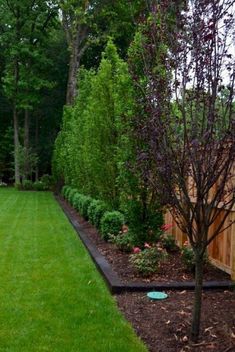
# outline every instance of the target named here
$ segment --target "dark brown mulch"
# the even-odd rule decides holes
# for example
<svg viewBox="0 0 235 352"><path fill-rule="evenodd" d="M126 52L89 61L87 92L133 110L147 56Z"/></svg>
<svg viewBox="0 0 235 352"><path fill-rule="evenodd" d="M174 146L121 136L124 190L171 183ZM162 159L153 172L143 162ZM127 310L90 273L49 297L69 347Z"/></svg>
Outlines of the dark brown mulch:
<svg viewBox="0 0 235 352"><path fill-rule="evenodd" d="M198 346L193 346L189 341L193 296L193 292L183 291L172 291L168 292L169 297L163 301L153 301L148 298L145 293L129 293L121 294L116 296L117 303L127 320L129 320L138 335L146 344L150 352L203 352L207 351L218 352L235 352L235 293L227 291L222 292L208 291L203 293L201 332L200 340ZM108 260L123 282L146 281L170 282L173 281L188 281L193 279L193 275L185 272L180 259L180 254L171 256L167 263L162 264L158 273L147 279L143 279L135 273L134 269L129 265L128 254L121 253L114 245L104 242L94 227L87 222L66 202L62 201L67 210L86 228L86 232L92 242L96 245L98 249ZM225 273L209 265L204 274L205 280L226 280L230 277Z"/></svg>
<svg viewBox="0 0 235 352"><path fill-rule="evenodd" d="M147 278L141 277L135 270L129 261L129 253L124 253L117 249L115 245L105 242L101 237L95 228L81 217L66 201L62 200L63 204L77 219L86 229L86 233L89 238L96 246L101 254L105 256L105 257L111 265L113 270L117 273L121 281L125 283L136 282L176 282L193 281L193 273L185 271L184 265L182 264L180 252L177 252L169 255L166 261L161 264L158 272ZM204 271L204 281L216 280L221 281L230 279L229 275L209 264Z"/></svg>
<svg viewBox="0 0 235 352"><path fill-rule="evenodd" d="M169 298L163 301L153 301L148 298L145 293L128 293L116 296L119 308L123 313L127 320L131 322L136 332L146 344L151 352L188 352L186 351L201 352L209 351L216 352L235 352L235 293L227 291L221 292L203 292L203 298L201 328L201 335L198 347L193 345L189 341L193 293L184 291L180 292L168 292Z"/></svg>

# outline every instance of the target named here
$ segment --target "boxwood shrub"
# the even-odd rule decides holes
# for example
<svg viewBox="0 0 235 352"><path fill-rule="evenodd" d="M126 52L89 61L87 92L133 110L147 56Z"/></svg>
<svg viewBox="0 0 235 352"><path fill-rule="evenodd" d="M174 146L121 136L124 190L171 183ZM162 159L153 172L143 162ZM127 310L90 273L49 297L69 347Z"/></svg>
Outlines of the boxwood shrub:
<svg viewBox="0 0 235 352"><path fill-rule="evenodd" d="M75 194L76 192L77 194L77 190L73 188L72 187L68 194L68 201L72 206L72 201Z"/></svg>
<svg viewBox="0 0 235 352"><path fill-rule="evenodd" d="M90 205L93 200L91 197L83 195L84 196L81 196L78 202L79 204L79 211L80 215L84 217L84 219L88 220L88 209Z"/></svg>
<svg viewBox="0 0 235 352"><path fill-rule="evenodd" d="M81 194L77 192L74 195L73 205L74 207L80 214L82 216L87 220L88 220L88 209L93 199L91 197Z"/></svg>
<svg viewBox="0 0 235 352"><path fill-rule="evenodd" d="M65 185L64 185L61 190L61 194L64 198L65 196L66 190L67 190L69 186Z"/></svg>
<svg viewBox="0 0 235 352"><path fill-rule="evenodd" d="M99 228L101 219L104 214L104 213L108 211L108 209L107 205L103 202L99 200L92 200L88 208L88 218L92 225L93 224L98 230Z"/></svg>
<svg viewBox="0 0 235 352"><path fill-rule="evenodd" d="M114 236L119 234L122 229L122 227L124 223L124 215L118 211L113 211L109 212L105 212L101 220L101 235L103 239L107 241L109 238L109 237L114 235Z"/></svg>
<svg viewBox="0 0 235 352"><path fill-rule="evenodd" d="M67 186L66 190L65 188L64 196L67 201L68 199L69 194L72 189L70 186Z"/></svg>
<svg viewBox="0 0 235 352"><path fill-rule="evenodd" d="M79 210L79 201L82 196L83 195L78 192L75 192L73 196L72 203L73 208L77 210L78 212Z"/></svg>

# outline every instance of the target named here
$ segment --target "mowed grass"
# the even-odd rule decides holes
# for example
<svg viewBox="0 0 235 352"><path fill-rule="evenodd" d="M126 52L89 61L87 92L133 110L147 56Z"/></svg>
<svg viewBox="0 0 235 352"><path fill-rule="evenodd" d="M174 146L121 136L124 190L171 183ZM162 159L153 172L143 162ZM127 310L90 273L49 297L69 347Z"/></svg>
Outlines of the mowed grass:
<svg viewBox="0 0 235 352"><path fill-rule="evenodd" d="M52 193L42 192L20 192L13 189L0 189L0 351L9 352L28 352L39 351L62 352L142 352L147 350L118 310L115 303L90 258L67 219L54 199Z"/></svg>

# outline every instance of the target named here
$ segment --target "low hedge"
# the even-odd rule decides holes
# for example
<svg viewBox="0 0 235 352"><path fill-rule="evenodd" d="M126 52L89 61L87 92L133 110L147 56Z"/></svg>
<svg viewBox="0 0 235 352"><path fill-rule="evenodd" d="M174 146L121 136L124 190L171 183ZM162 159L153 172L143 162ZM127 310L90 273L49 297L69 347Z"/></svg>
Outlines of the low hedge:
<svg viewBox="0 0 235 352"><path fill-rule="evenodd" d="M68 202L72 205L72 201L75 194L76 192L77 194L77 190L73 188L71 188L68 193L68 199L67 197Z"/></svg>
<svg viewBox="0 0 235 352"><path fill-rule="evenodd" d="M75 209L79 211L78 206L81 195L82 196L79 192L75 192L73 195L71 203L74 209Z"/></svg>
<svg viewBox="0 0 235 352"><path fill-rule="evenodd" d="M80 202L79 200L80 206L79 204L80 208L79 211L81 215L82 216L87 220L89 220L88 215L88 209L90 205L93 200L91 197L87 196L83 195L85 196L80 197Z"/></svg>
<svg viewBox="0 0 235 352"><path fill-rule="evenodd" d="M100 223L102 216L103 218L104 213L108 211L108 209L107 205L103 202L99 200L92 200L88 209L88 217L90 222L98 229L100 228Z"/></svg>
<svg viewBox="0 0 235 352"><path fill-rule="evenodd" d="M66 186L64 193L64 197L67 201L68 200L69 194L72 189L70 186Z"/></svg>
<svg viewBox="0 0 235 352"><path fill-rule="evenodd" d="M46 178L41 177L41 179L34 182L31 180L26 179L22 181L23 182L17 185L17 189L21 190L34 191L48 191L50 188L47 183L46 183L42 180Z"/></svg>
<svg viewBox="0 0 235 352"><path fill-rule="evenodd" d="M66 193L70 187L66 185L65 184L62 188L61 193L64 198L66 198Z"/></svg>
<svg viewBox="0 0 235 352"><path fill-rule="evenodd" d="M113 211L109 212L105 212L101 220L101 235L103 239L107 241L110 237L111 236L115 236L119 234L122 230L122 226L124 225L124 215L118 211Z"/></svg>
<svg viewBox="0 0 235 352"><path fill-rule="evenodd" d="M64 186L61 191L62 195L80 214L84 218L92 223L96 228L100 230L102 238L106 240L113 236L117 236L122 230L122 227L124 223L124 215L118 211L108 211L107 205L102 201L93 199L89 196L84 195L79 193L78 190L68 186Z"/></svg>

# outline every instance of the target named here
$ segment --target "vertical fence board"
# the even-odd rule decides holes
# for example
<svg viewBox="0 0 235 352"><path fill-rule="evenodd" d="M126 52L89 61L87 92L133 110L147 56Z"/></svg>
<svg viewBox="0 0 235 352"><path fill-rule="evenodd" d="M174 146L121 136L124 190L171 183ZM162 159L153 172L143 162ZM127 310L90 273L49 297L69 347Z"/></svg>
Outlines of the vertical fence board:
<svg viewBox="0 0 235 352"><path fill-rule="evenodd" d="M233 225L227 228L212 241L208 248L208 254L210 259L213 264L226 272L230 274L232 279L235 280L235 225L233 222ZM186 234L181 231L177 225L169 211L167 211L165 215L165 223L173 224L173 227L170 231L175 237L177 244L181 247L187 238ZM231 211L228 217L224 226L226 228L231 222L235 221L235 211ZM221 209L221 212L218 217L215 224L212 225L209 235L213 232L213 228L215 228L220 221L225 211Z"/></svg>

